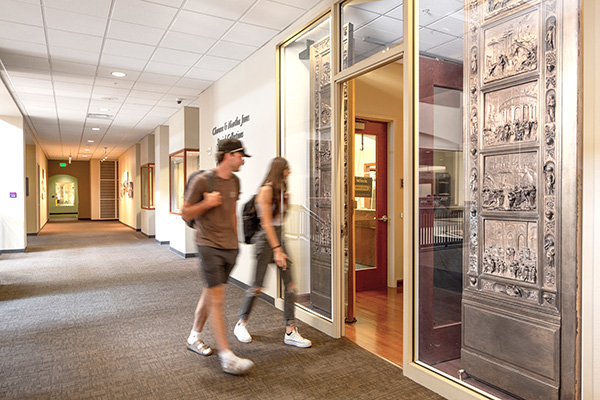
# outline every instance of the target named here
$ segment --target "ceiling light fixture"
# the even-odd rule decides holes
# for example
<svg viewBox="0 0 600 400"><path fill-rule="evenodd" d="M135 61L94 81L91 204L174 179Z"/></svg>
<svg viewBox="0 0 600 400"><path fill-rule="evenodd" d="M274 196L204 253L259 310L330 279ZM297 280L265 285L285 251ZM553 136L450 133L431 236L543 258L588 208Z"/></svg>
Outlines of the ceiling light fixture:
<svg viewBox="0 0 600 400"><path fill-rule="evenodd" d="M70 152L68 160L68 163L71 164L72 159L71 152Z"/></svg>
<svg viewBox="0 0 600 400"><path fill-rule="evenodd" d="M95 128L91 128L93 132L94 131L98 131L101 129L97 127L93 127Z"/></svg>
<svg viewBox="0 0 600 400"><path fill-rule="evenodd" d="M112 76L119 77L123 77L127 76L127 74L123 72L115 71L111 73Z"/></svg>
<svg viewBox="0 0 600 400"><path fill-rule="evenodd" d="M107 147L104 147L104 155L102 159L101 158L101 162L105 161L107 158Z"/></svg>
<svg viewBox="0 0 600 400"><path fill-rule="evenodd" d="M94 143L94 140L87 140L88 143Z"/></svg>

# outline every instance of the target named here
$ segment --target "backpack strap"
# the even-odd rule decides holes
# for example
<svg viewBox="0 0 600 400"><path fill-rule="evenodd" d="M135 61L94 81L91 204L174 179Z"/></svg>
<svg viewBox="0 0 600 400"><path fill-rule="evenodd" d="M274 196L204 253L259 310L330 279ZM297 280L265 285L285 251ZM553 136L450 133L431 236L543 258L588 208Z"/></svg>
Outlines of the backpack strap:
<svg viewBox="0 0 600 400"><path fill-rule="evenodd" d="M211 169L204 172L205 177L206 176L208 183L208 191L209 193L214 191L215 189L215 173L214 169Z"/></svg>

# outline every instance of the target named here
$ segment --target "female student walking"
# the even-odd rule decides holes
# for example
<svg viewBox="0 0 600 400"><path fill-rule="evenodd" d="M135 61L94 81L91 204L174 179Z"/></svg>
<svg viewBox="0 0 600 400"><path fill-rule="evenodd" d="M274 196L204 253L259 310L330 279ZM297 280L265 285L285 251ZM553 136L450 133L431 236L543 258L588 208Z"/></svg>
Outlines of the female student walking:
<svg viewBox="0 0 600 400"><path fill-rule="evenodd" d="M250 343L252 338L246 327L247 322L254 302L262 287L266 271L269 263L275 262L280 271L280 276L285 286L284 299L284 318L286 330L283 343L304 348L312 346L311 341L302 337L295 326L295 313L296 287L292 277L292 264L287 254L282 232L282 226L288 204L287 184L286 180L291 171L287 160L282 157L274 157L267 175L256 197L255 201L258 215L261 221L261 229L256 235L256 263L254 284L247 290L239 315L239 319L234 329L234 334L240 342Z"/></svg>

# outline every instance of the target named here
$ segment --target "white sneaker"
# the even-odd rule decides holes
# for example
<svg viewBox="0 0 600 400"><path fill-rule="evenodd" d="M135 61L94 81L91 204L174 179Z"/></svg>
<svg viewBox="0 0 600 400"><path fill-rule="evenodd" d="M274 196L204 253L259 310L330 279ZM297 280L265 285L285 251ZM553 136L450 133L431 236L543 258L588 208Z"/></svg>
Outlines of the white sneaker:
<svg viewBox="0 0 600 400"><path fill-rule="evenodd" d="M238 357L235 354L231 353L226 356L219 355L221 365L224 372L235 375L242 375L249 371L254 365L254 364L251 360Z"/></svg>
<svg viewBox="0 0 600 400"><path fill-rule="evenodd" d="M234 334L239 341L243 343L248 343L252 342L252 338L248 331L247 330L245 322L244 324L243 324L238 321L235 326L234 329Z"/></svg>
<svg viewBox="0 0 600 400"><path fill-rule="evenodd" d="M302 348L306 348L311 347L312 343L311 341L301 336L298 331L297 327L289 334L286 333L284 336L284 343L290 345L291 345Z"/></svg>

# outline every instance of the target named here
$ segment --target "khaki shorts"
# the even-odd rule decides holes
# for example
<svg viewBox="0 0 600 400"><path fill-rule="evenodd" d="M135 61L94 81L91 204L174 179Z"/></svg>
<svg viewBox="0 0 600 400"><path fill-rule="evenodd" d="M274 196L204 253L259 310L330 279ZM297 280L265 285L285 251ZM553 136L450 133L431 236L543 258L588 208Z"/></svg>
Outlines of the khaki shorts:
<svg viewBox="0 0 600 400"><path fill-rule="evenodd" d="M237 249L222 249L206 246L198 246L200 261L200 270L208 287L214 287L226 283L235 264L239 250Z"/></svg>

